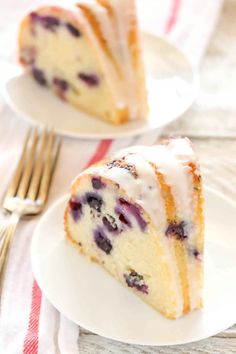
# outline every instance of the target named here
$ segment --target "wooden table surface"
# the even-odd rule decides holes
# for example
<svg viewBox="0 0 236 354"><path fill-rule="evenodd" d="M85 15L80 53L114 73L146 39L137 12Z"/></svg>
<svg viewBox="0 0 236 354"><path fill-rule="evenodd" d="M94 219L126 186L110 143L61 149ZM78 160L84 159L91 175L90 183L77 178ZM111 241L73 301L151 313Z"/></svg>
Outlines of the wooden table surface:
<svg viewBox="0 0 236 354"><path fill-rule="evenodd" d="M198 98L187 114L163 129L162 135L175 134L186 135L192 138L201 163L205 184L223 192L236 201L236 91L236 27L235 23L236 15L236 0L225 0L221 16L200 69L201 77L201 88ZM171 353L198 354L236 353L236 325L211 338L191 344L169 347L152 347L128 345L103 338L81 328L78 343L81 354L119 353L146 354L156 353L167 354ZM4 139L0 142L4 144Z"/></svg>
<svg viewBox="0 0 236 354"><path fill-rule="evenodd" d="M200 70L201 78L201 87L199 95L194 105L181 119L165 128L161 134L165 136L172 133L186 135L192 138L201 163L204 183L222 192L236 201L236 27L235 23L236 15L236 0L226 0L223 9L221 16L205 57L202 62ZM152 347L128 345L103 338L85 330L81 329L79 341L80 354L106 354L110 353L135 354L150 354L154 353L163 354L177 353L182 354L215 354L222 353L227 354L236 353L236 325L211 338L187 345L164 347Z"/></svg>

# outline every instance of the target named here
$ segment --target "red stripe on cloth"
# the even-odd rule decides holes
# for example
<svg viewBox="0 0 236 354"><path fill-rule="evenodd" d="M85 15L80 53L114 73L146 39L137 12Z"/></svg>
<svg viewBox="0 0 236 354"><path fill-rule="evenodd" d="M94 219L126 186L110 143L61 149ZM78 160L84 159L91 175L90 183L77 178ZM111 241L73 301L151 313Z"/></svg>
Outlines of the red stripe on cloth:
<svg viewBox="0 0 236 354"><path fill-rule="evenodd" d="M87 165L87 167L88 167L94 163L95 163L102 159L107 153L112 143L112 140L101 140L101 142L99 144L95 153L89 161Z"/></svg>
<svg viewBox="0 0 236 354"><path fill-rule="evenodd" d="M38 346L39 340L38 336L39 328L39 324L41 305L42 294L40 289L35 281L33 282L32 293L31 307L30 311L29 322L27 332L25 336L23 347L23 354L38 354ZM89 167L92 164L97 162L103 158L107 153L112 143L112 140L101 140L96 149L94 154L85 167Z"/></svg>
<svg viewBox="0 0 236 354"><path fill-rule="evenodd" d="M39 322L39 318L41 306L41 298L42 296L40 288L39 289L38 285L35 280L33 283L32 293L32 297L30 314L28 328L25 338L23 348L23 354L34 354L38 353L38 336Z"/></svg>
<svg viewBox="0 0 236 354"><path fill-rule="evenodd" d="M172 0L172 5L170 14L166 22L164 31L166 35L167 34L170 33L174 26L177 20L179 13L181 2L181 0Z"/></svg>

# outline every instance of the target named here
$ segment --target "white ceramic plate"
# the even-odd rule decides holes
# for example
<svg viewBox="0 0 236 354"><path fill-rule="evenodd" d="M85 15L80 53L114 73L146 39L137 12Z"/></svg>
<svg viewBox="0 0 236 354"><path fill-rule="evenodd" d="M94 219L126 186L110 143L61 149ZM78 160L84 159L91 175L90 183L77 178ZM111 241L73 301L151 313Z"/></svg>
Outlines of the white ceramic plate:
<svg viewBox="0 0 236 354"><path fill-rule="evenodd" d="M198 87L198 76L187 59L181 52L168 42L155 36L144 34L143 38L144 54L147 74L148 78L147 82L149 95L149 104L150 110L147 122L134 122L119 126L115 126L105 123L75 109L68 104L61 101L56 97L48 89L42 88L33 81L29 74L22 73L20 68L7 65L0 64L1 78L5 77L5 83L3 89L3 94L11 108L22 117L34 124L46 124L54 127L57 132L67 136L87 138L116 138L134 135L158 128L167 124L177 118L187 110L195 99Z"/></svg>
<svg viewBox="0 0 236 354"><path fill-rule="evenodd" d="M43 216L36 229L32 240L31 255L33 271L37 281L44 294L57 309L74 322L89 330L105 337L129 343L145 345L168 345L181 344L199 340L213 335L227 328L236 322L236 258L235 223L236 205L222 195L208 188L205 193L206 231L205 279L204 310L196 311L177 320L168 320L144 303L131 291L122 286L98 265L90 262L83 256L79 254L75 248L65 240L63 228L63 213L67 196L61 199Z"/></svg>

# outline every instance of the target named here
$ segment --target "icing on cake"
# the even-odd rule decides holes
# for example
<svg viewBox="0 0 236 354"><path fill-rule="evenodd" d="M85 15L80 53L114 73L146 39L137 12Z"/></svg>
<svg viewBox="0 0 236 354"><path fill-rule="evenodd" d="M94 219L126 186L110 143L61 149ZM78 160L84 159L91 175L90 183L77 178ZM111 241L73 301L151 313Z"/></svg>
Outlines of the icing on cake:
<svg viewBox="0 0 236 354"><path fill-rule="evenodd" d="M110 158L86 170L77 177L72 184L71 193L71 198L65 213L65 227L68 239L72 241L82 253L99 263L123 284L131 288L145 301L170 318L176 318L192 310L201 308L202 304L203 248L203 221L201 180L198 163L190 142L187 138L173 138L155 146L135 146L121 151L115 154ZM79 204L81 213L78 219L73 218L73 210L70 206L71 200L76 200Z"/></svg>
<svg viewBox="0 0 236 354"><path fill-rule="evenodd" d="M136 12L134 0L91 0L85 2L81 1L74 5L62 3L62 6L43 6L28 14L22 21L19 32L19 52L20 62L30 71L37 82L42 86L49 87L62 99L83 110L111 123L118 124L131 120L142 120L146 118L147 108L145 82Z"/></svg>

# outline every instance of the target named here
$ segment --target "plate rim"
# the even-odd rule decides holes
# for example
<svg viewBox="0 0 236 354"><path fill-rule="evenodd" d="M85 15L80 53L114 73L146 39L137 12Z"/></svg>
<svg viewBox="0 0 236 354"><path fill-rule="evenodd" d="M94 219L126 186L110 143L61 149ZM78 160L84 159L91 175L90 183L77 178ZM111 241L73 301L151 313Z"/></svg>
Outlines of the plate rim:
<svg viewBox="0 0 236 354"><path fill-rule="evenodd" d="M143 125L139 126L127 131L115 133L116 132L110 133L83 133L75 132L66 129L54 127L56 132L61 136L76 139L87 139L91 140L104 139L119 139L133 137L142 134L146 134L153 131L161 129L167 125L174 122L179 119L182 115L188 111L195 101L200 85L200 76L199 72L182 50L176 46L173 42L164 37L151 33L147 31L141 31L141 35L144 37L146 36L152 39L166 44L171 47L181 55L185 60L187 64L188 62L188 67L191 71L192 77L192 91L193 93L191 99L186 107L175 117L165 122L161 122L158 126L152 127L147 124L148 120L143 122ZM8 94L7 89L7 83L12 79L25 73L22 67L17 63L12 63L1 61L0 65L6 65L13 68L13 72L16 72L11 77L4 80L3 85L1 85L1 93L4 99L7 104L19 117L33 126L37 126L42 127L44 124L35 118L31 115L26 113L19 109L17 104L15 104Z"/></svg>
<svg viewBox="0 0 236 354"><path fill-rule="evenodd" d="M132 345L148 346L153 346L157 347L162 346L169 346L180 345L197 342L213 336L225 330L230 327L236 323L236 319L226 324L221 326L215 333L215 331L210 335L205 336L199 335L194 339L186 339L185 341L177 340L173 342L163 341L159 340L158 342L146 341L145 340L141 342L136 340L123 340L117 337L109 335L107 337L104 333L100 333L99 329L90 327L89 328L81 322L79 323L71 317L68 311L66 310L61 311L59 306L52 301L53 300L48 292L44 290L44 286L42 286L35 261L33 260L34 256L34 244L36 241L36 237L37 231L40 227L46 217L55 209L61 204L66 202L69 197L69 193L67 193L57 199L50 207L40 219L36 226L34 231L32 237L30 248L30 257L33 274L42 292L46 298L62 315L66 317L74 323L96 334L105 338L110 339L115 341ZM225 196L222 192L215 189L206 185L204 187L204 194L209 193L212 195L222 199L226 201L231 207L236 209L236 202L227 196Z"/></svg>

